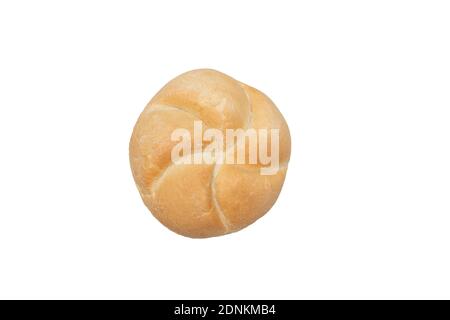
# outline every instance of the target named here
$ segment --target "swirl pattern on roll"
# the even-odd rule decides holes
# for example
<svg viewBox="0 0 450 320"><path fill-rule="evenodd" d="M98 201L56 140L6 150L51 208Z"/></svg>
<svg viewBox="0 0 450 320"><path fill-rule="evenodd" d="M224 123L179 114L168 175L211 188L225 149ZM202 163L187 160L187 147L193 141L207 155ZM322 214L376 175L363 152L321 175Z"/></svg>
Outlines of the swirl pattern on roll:
<svg viewBox="0 0 450 320"><path fill-rule="evenodd" d="M286 174L291 145L289 130L285 120L273 102L261 92L222 73L211 69L201 69L187 72L175 78L165 85L147 105L136 123L130 142L130 160L133 176L144 203L156 218L164 225L176 233L193 238L203 238L222 235L237 231L251 224L268 212L275 202L281 190ZM279 170L273 175L262 175L260 171L262 163L229 164L216 161L212 163L192 164L174 163L171 159L171 151L177 143L171 139L172 132L179 128L186 129L193 135L195 121L202 121L204 128L215 128L223 131L227 129L279 129ZM237 148L245 148L246 144L233 146ZM203 148L208 142L202 141Z"/></svg>

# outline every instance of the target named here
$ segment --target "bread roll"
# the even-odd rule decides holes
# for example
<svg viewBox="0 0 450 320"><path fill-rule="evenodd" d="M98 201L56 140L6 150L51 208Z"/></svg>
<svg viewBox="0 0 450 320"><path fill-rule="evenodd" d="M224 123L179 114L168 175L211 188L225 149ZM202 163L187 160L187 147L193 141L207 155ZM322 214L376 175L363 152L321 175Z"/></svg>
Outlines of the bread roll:
<svg viewBox="0 0 450 320"><path fill-rule="evenodd" d="M274 204L281 190L285 177L290 154L290 133L284 118L271 100L261 92L218 71L207 69L188 71L177 77L164 86L147 105L135 125L130 142L130 160L133 176L144 203L157 219L169 229L181 235L194 238L204 238L222 235L237 231L251 224L264 215ZM256 163L249 160L250 138L243 141L233 140L233 144L224 146L220 152L207 151L207 147L213 141L202 136L200 140L191 139L189 147L197 151L194 156L212 159L198 163L181 158L179 162L173 161L173 150L179 141L174 141L172 135L175 130L180 129L195 136L195 121L202 124L204 129L218 129L214 132L225 133L226 129L253 129L259 132L269 131L278 133L278 154L269 154L278 158L279 167L269 174L263 174L261 170L269 165L258 158ZM245 154L246 163L228 162L224 160L233 150L237 154L242 150ZM275 136L268 135L267 146L269 152L275 144ZM262 147L258 145L259 153Z"/></svg>

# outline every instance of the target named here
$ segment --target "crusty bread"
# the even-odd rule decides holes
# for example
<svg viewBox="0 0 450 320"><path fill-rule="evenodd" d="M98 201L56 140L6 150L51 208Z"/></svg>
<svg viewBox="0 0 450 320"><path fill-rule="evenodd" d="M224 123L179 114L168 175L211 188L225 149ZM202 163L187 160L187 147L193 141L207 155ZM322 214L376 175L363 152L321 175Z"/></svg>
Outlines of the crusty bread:
<svg viewBox="0 0 450 320"><path fill-rule="evenodd" d="M290 154L290 133L284 118L270 99L259 91L215 70L202 69L188 72L177 77L164 86L148 104L137 121L130 142L130 160L133 176L144 203L160 222L176 233L193 238L203 238L222 235L240 230L264 215L274 204L281 190L285 177ZM171 151L177 142L171 140L171 133L178 128L185 128L192 133L195 120L201 120L206 128L216 128L222 130L229 128L279 129L279 169L276 174L262 175L259 170L262 164L236 164L214 163L191 164L175 163L171 160Z"/></svg>

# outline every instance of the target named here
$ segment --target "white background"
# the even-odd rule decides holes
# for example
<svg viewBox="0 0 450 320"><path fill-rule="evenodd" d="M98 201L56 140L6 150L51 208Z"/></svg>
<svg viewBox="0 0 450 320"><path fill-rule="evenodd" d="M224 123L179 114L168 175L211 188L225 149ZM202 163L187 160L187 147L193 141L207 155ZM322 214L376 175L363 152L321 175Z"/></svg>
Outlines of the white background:
<svg viewBox="0 0 450 320"><path fill-rule="evenodd" d="M438 1L227 1L1 1L0 11L0 298L309 298L450 298L450 2ZM241 232L227 236L196 241L173 234L156 221L142 203L131 176L128 159L128 143L134 123L149 99L169 80L184 71L207 67L217 69L265 92L273 99L288 121L292 137L292 154L287 178L278 202L266 216Z"/></svg>

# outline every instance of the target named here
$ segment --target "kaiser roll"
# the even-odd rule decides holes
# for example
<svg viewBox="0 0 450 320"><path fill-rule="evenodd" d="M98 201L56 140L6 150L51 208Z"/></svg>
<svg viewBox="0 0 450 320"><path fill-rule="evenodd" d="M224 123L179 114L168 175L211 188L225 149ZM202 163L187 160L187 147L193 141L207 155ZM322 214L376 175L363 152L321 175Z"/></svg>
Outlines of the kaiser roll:
<svg viewBox="0 0 450 320"><path fill-rule="evenodd" d="M222 235L237 231L251 224L264 215L274 204L281 190L285 177L290 154L290 136L288 127L282 115L272 101L263 93L220 72L209 69L201 69L187 72L175 78L165 85L147 105L136 123L131 138L129 150L131 168L136 185L146 206L161 223L178 234L193 238L204 238ZM220 133L227 137L226 131L252 130L260 133L255 137L268 145L257 144L257 161L250 160L251 139L247 135L243 140L235 139L216 145L217 149L207 149L214 140L205 136L199 138L195 123L201 124L203 129L215 129L216 137L220 137ZM194 153L181 155L178 162L173 159L174 149L181 141L174 139L173 133L178 129L182 129L185 134L191 134L195 138L187 140ZM279 165L264 173L263 169L271 166L259 157L265 149L272 158L276 157ZM243 150L245 162L235 161L235 155ZM260 134L270 132L275 133L266 139ZM200 162L193 159L199 156Z"/></svg>

